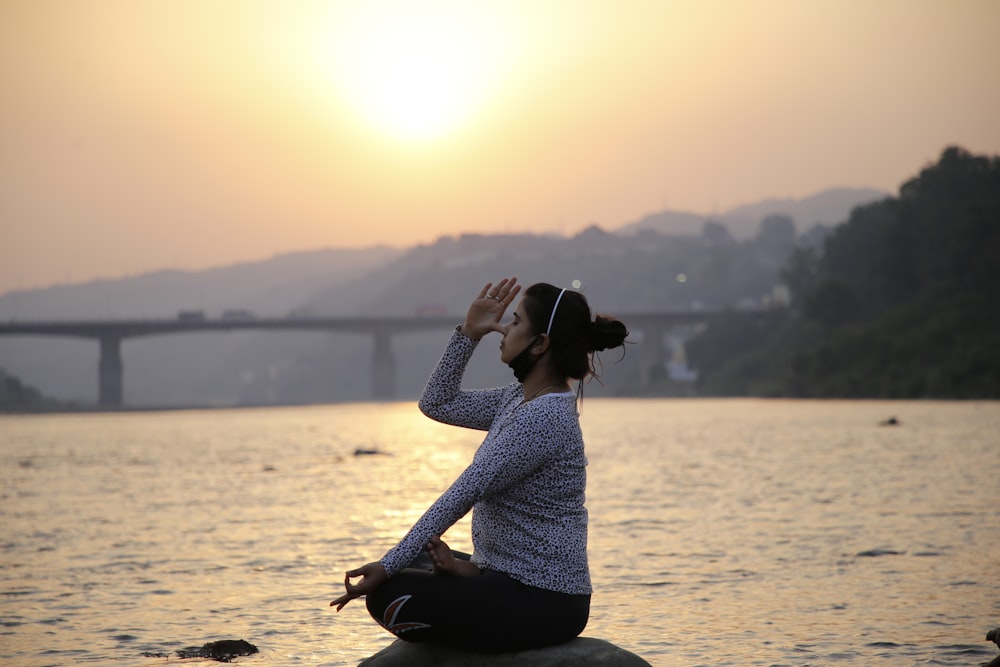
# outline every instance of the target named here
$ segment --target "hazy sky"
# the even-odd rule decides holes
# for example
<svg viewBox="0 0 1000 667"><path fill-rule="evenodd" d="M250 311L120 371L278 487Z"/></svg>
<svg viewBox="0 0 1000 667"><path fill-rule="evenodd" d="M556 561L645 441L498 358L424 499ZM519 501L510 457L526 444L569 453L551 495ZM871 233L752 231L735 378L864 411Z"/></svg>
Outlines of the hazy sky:
<svg viewBox="0 0 1000 667"><path fill-rule="evenodd" d="M425 242L464 231L576 231L594 222L610 229L666 208L706 214L769 197L802 197L833 186L868 186L892 191L952 143L979 153L1000 154L1000 1L991 0L686 0L379 2L168 0L2 0L0 15L0 291L172 268L198 268L313 248Z"/></svg>

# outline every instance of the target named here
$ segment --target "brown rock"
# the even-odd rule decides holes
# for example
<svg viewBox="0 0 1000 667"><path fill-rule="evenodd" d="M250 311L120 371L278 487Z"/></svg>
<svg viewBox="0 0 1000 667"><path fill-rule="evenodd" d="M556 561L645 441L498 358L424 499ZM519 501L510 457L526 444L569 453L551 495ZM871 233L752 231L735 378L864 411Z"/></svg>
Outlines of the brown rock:
<svg viewBox="0 0 1000 667"><path fill-rule="evenodd" d="M593 638L579 637L566 643L544 648L497 654L473 653L449 647L427 643L410 643L399 640L380 652L360 662L358 667L467 667L472 664L481 667L579 667L583 665L611 667L651 667L649 663L637 655L603 640Z"/></svg>

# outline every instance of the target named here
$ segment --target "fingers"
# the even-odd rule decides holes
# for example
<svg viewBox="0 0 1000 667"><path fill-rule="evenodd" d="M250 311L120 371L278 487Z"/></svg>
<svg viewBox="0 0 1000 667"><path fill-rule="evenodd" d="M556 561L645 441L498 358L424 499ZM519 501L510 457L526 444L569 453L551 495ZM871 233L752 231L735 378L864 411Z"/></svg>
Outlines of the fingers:
<svg viewBox="0 0 1000 667"><path fill-rule="evenodd" d="M426 545L426 550L433 560L436 562L438 558L438 551L442 543L439 537L435 536L432 536Z"/></svg>
<svg viewBox="0 0 1000 667"><path fill-rule="evenodd" d="M426 546L427 551L433 556L437 556L445 552L451 553L447 544L443 542L439 536L431 536Z"/></svg>
<svg viewBox="0 0 1000 667"><path fill-rule="evenodd" d="M346 590L349 595L356 597L366 592L371 582L369 579L369 574L362 569L349 572L345 575L344 584ZM356 584L350 580L359 576L363 578Z"/></svg>
<svg viewBox="0 0 1000 667"><path fill-rule="evenodd" d="M330 606L335 607L338 612L352 600L362 595L361 585L356 586L351 584L349 577L353 575L349 574L345 578L345 587L348 591L331 602Z"/></svg>
<svg viewBox="0 0 1000 667"><path fill-rule="evenodd" d="M516 277L502 279L495 287L489 282L480 293L479 298L488 298L497 301L504 309L511 303L520 290Z"/></svg>
<svg viewBox="0 0 1000 667"><path fill-rule="evenodd" d="M379 562L372 562L354 570L346 571L344 579L345 593L331 602L329 606L336 607L338 612L353 599L369 593L378 588L388 577L384 568ZM352 583L351 578L362 577L357 584Z"/></svg>
<svg viewBox="0 0 1000 667"><path fill-rule="evenodd" d="M517 283L515 277L501 279L497 284L488 283L482 288L470 306L466 316L466 320L462 328L462 333L474 340L479 340L485 335L493 331L504 332L499 322L508 307L520 291L520 287Z"/></svg>
<svg viewBox="0 0 1000 667"><path fill-rule="evenodd" d="M331 607L336 606L338 612L347 604L352 600L360 596L360 593L350 585L348 581L345 578L345 585L347 588L347 592L329 603Z"/></svg>
<svg viewBox="0 0 1000 667"><path fill-rule="evenodd" d="M505 308L510 305L521 290L521 285L511 284L501 297L500 302L503 306Z"/></svg>
<svg viewBox="0 0 1000 667"><path fill-rule="evenodd" d="M441 540L439 536L432 536L429 540L426 547L431 557L434 566L434 570L436 574L449 573L453 570L454 556L448 545Z"/></svg>
<svg viewBox="0 0 1000 667"><path fill-rule="evenodd" d="M372 563L368 563L354 570L347 571L345 577L345 583L349 578L362 577L367 577L373 574L382 567L380 565L377 561Z"/></svg>

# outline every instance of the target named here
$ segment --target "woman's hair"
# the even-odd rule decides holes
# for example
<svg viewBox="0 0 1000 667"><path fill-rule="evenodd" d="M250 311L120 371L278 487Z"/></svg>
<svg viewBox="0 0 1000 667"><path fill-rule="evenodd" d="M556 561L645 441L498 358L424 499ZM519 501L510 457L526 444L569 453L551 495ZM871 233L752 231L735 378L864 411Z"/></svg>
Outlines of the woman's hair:
<svg viewBox="0 0 1000 667"><path fill-rule="evenodd" d="M593 353L612 348L623 347L629 332L624 324L611 316L599 315L592 319L590 307L585 297L579 292L561 289L547 283L537 283L527 288L524 293L524 310L531 327L538 334L548 333L553 366L564 377L583 379L588 376L597 376L593 361Z"/></svg>

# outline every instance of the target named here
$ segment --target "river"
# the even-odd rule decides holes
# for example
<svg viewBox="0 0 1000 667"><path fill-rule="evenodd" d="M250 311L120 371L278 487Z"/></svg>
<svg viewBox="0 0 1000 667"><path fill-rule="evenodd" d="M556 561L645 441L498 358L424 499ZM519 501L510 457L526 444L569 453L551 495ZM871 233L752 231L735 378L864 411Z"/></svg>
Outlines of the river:
<svg viewBox="0 0 1000 667"><path fill-rule="evenodd" d="M998 653L983 637L1000 622L1000 403L592 398L582 402L582 419L589 460L590 559L595 592L586 636L608 639L658 665L977 665ZM409 401L266 409L4 416L0 424L0 662L25 667L88 664L156 666L168 660L142 656L229 638L249 640L261 654L237 659L247 665L353 665L392 642L356 601L337 614L327 604L340 593L344 570L380 557L468 463L482 434L430 422ZM471 550L466 518L444 537L456 549ZM358 448L382 453L354 456Z"/></svg>

